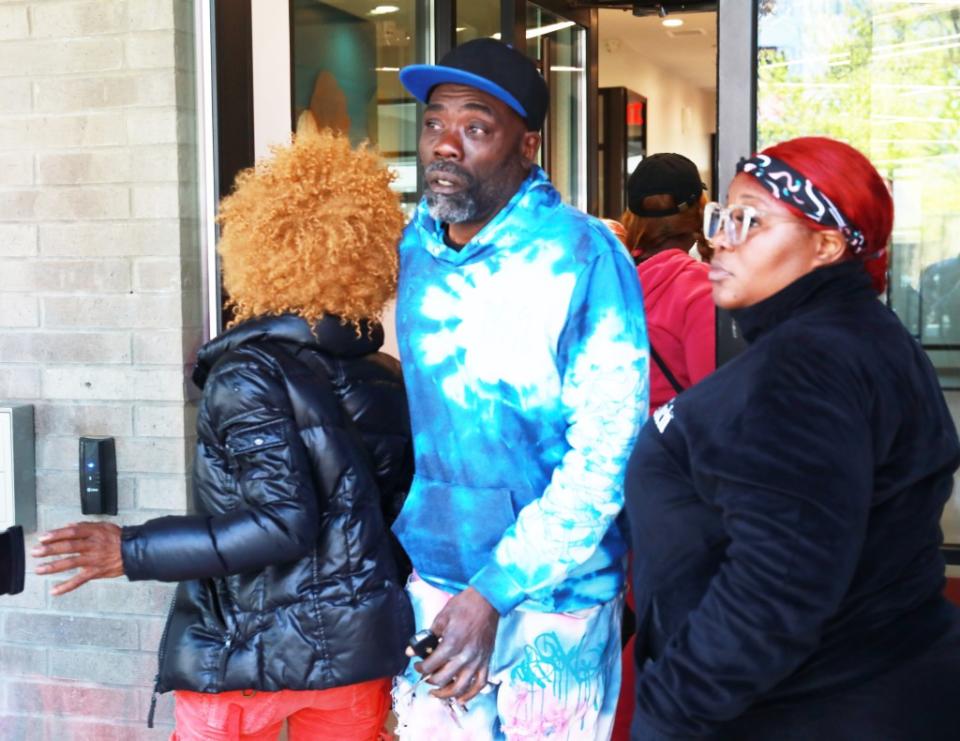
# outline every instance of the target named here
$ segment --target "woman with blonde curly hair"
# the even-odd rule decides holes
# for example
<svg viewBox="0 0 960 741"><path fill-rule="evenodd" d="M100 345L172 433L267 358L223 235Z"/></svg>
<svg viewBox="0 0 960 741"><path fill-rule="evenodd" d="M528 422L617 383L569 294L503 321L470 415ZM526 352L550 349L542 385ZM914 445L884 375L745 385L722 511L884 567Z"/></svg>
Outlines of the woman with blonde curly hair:
<svg viewBox="0 0 960 741"><path fill-rule="evenodd" d="M203 391L198 418L192 513L121 528L109 523L78 523L46 535L36 556L68 556L37 567L40 574L79 568L79 573L55 588L55 594L67 593L93 578L118 576L180 582L159 649L158 693L175 690L176 739L276 739L285 720L290 739L377 739L389 709L390 678L403 668L405 639L413 632L412 617L393 554L387 525L402 504L411 473L407 407L397 361L378 352L384 337L378 318L396 289L396 245L404 222L388 171L372 151L352 148L343 136L312 131L238 177L235 192L222 202L220 256L234 317L230 330L201 348L193 379Z"/></svg>

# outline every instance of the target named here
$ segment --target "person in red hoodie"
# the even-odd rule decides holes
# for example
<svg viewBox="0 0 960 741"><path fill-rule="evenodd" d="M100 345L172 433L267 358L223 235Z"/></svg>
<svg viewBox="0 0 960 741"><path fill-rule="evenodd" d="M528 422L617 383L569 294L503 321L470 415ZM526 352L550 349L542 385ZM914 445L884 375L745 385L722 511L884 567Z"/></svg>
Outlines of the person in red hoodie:
<svg viewBox="0 0 960 741"><path fill-rule="evenodd" d="M696 164L677 153L658 153L645 158L638 165L627 182L628 208L619 222L607 220L607 225L624 243L635 260L642 288L652 362L650 366L650 408L651 414L683 390L699 381L716 369L715 310L707 264L712 252L702 232L703 210L707 200ZM627 741L634 707L633 637L624 648L623 676L612 741ZM694 245L704 263L689 255ZM633 608L632 593L627 603Z"/></svg>
<svg viewBox="0 0 960 741"><path fill-rule="evenodd" d="M712 299L707 266L689 255L694 245L704 262L710 259L710 249L701 232L706 195L696 165L686 157L675 153L657 153L641 161L627 181L628 209L621 218L622 230L614 228L636 261L643 292L651 351L650 406L651 413L674 397L679 392L700 380L715 369L715 307Z"/></svg>

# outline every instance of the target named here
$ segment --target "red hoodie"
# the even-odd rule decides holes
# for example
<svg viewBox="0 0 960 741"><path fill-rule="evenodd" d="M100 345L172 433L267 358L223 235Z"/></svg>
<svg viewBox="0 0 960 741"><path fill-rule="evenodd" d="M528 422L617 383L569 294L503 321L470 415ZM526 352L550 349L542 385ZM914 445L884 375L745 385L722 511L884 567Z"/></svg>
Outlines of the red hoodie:
<svg viewBox="0 0 960 741"><path fill-rule="evenodd" d="M681 249L666 249L641 262L638 266L638 273L643 290L645 315L650 343L681 386L687 388L715 370L715 308L708 276L708 266L695 260ZM650 402L651 413L675 396L676 392L651 357Z"/></svg>

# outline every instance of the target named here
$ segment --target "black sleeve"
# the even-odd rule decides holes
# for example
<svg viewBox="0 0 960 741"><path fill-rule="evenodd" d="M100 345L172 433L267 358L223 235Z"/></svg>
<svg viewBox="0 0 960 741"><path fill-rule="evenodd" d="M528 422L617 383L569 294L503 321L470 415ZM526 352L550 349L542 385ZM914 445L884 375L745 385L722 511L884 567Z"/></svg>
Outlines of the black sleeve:
<svg viewBox="0 0 960 741"><path fill-rule="evenodd" d="M863 543L873 488L872 437L863 389L851 371L838 364L830 352L797 345L769 359L770 373L748 394L746 406L722 428L723 438L706 445L698 462L701 475L714 482L715 504L720 508L729 542L723 564L712 579L702 600L668 643L661 657L638 675L636 686L638 708L634 733L644 739L688 738L709 734L720 723L742 714L756 699L794 671L817 648L825 622L834 615L851 582Z"/></svg>
<svg viewBox="0 0 960 741"><path fill-rule="evenodd" d="M271 564L293 561L305 555L314 546L318 533L318 502L307 453L294 422L293 413L281 381L266 365L244 362L217 369L204 387L204 400L213 399L210 407L222 413L211 414L211 425L235 463L241 506L218 516L170 516L151 520L143 525L123 528L122 549L125 574L132 580L149 579L169 581L214 577L259 570ZM227 403L217 403L217 398L229 398Z"/></svg>

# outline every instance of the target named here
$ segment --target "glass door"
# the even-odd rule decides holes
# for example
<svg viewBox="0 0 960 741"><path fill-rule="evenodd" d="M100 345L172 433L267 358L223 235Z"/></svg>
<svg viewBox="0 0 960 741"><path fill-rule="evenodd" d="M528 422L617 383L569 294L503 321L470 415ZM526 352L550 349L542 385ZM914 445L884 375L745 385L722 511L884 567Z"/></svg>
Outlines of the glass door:
<svg viewBox="0 0 960 741"><path fill-rule="evenodd" d="M801 135L825 135L846 141L865 153L888 181L895 203L896 216L891 248L891 269L887 302L927 351L936 368L956 420L960 414L960 146L960 2L875 0L842 3L831 0L781 0L759 3L756 18L756 148ZM945 510L943 525L946 543L958 546L951 559L960 554L960 499L955 495Z"/></svg>
<svg viewBox="0 0 960 741"><path fill-rule="evenodd" d="M537 61L550 89L550 106L544 128L540 162L566 202L583 210L588 209L587 135L587 28L569 19L531 2L526 2L526 33L527 55Z"/></svg>

